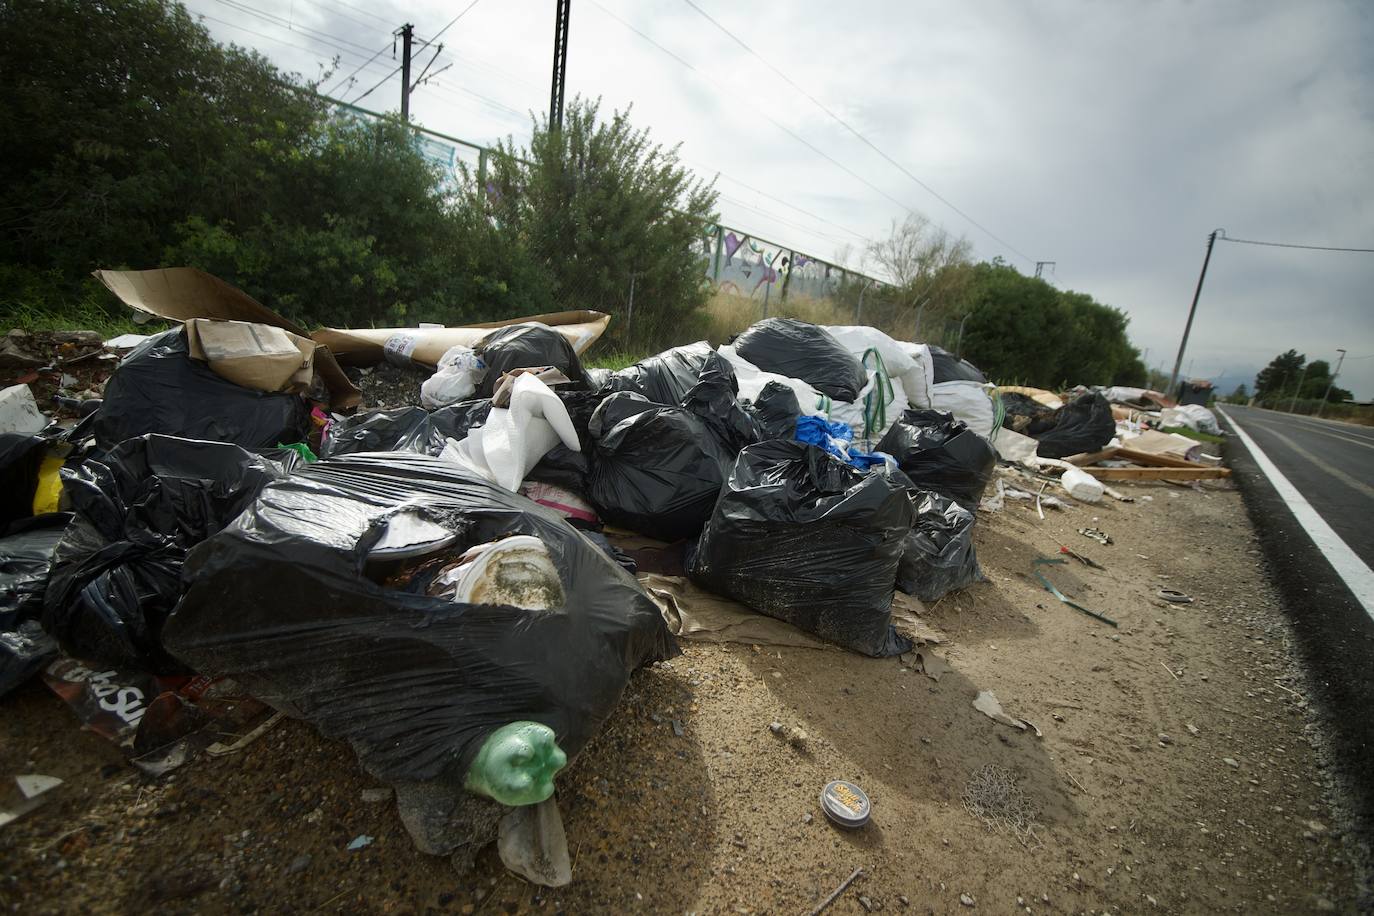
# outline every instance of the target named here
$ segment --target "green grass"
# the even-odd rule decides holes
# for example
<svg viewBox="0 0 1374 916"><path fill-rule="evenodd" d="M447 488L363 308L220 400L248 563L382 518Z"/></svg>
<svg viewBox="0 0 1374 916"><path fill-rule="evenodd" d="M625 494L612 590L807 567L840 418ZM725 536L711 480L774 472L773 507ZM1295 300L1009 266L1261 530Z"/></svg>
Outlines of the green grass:
<svg viewBox="0 0 1374 916"><path fill-rule="evenodd" d="M1186 427L1179 426L1177 427L1162 427L1161 431L1167 433L1176 433L1196 441L1216 444L1220 444L1226 441L1225 437L1196 431L1190 429Z"/></svg>
<svg viewBox="0 0 1374 916"><path fill-rule="evenodd" d="M152 333L163 329L167 323L158 320L142 325L134 323L129 308L122 305L95 279L88 277L71 280L54 271L42 271L14 264L0 264L0 335L12 329L64 331L86 330L96 332L107 338L125 333Z"/></svg>
<svg viewBox="0 0 1374 916"><path fill-rule="evenodd" d="M5 303L0 312L0 334L12 329L66 331L86 330L96 332L106 339L126 333L143 334L155 333L167 327L166 321L154 320L141 325L126 317L97 305L84 303L71 307L60 309L11 303Z"/></svg>
<svg viewBox="0 0 1374 916"><path fill-rule="evenodd" d="M595 353L583 359L582 363L585 368L593 368L608 369L613 371L621 369L639 361L651 354L647 353L638 353L622 350L611 350Z"/></svg>

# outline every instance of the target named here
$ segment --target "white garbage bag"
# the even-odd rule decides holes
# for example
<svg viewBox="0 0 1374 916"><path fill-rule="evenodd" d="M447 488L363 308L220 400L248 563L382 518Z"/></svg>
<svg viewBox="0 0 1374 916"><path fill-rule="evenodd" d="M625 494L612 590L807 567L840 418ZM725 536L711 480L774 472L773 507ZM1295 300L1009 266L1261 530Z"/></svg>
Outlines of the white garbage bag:
<svg viewBox="0 0 1374 916"><path fill-rule="evenodd" d="M791 378L762 370L736 353L733 346L725 345L716 349L734 368L739 389L738 398L756 401L764 386L771 382L777 382L793 390L803 415L825 416L825 411L822 406L825 399L820 392L802 380Z"/></svg>
<svg viewBox="0 0 1374 916"><path fill-rule="evenodd" d="M485 376L488 369L472 348L464 346L454 346L444 353L434 374L421 385L421 402L424 407L431 410L451 405L471 397Z"/></svg>
<svg viewBox="0 0 1374 916"><path fill-rule="evenodd" d="M882 359L888 374L894 381L899 379L910 407L927 408L931 406L930 389L933 384L933 365L928 345L898 341L878 329L866 326L828 326L824 329L838 340L851 354L862 361L869 349L875 350Z"/></svg>
<svg viewBox="0 0 1374 916"><path fill-rule="evenodd" d="M994 407L990 395L992 385L965 380L956 380L934 384L931 388L932 408L951 413L974 431L985 438L991 439L996 428Z"/></svg>
<svg viewBox="0 0 1374 916"><path fill-rule="evenodd" d="M1209 409L1200 405L1184 405L1177 407L1164 409L1161 413L1161 427L1184 427L1198 432L1215 435L1221 435L1221 429L1214 413Z"/></svg>

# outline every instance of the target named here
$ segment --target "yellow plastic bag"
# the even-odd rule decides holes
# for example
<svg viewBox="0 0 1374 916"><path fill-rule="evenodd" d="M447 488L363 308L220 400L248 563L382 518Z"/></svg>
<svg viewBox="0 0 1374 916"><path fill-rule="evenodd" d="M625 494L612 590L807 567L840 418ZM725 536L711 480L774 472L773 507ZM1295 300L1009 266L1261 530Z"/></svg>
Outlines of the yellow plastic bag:
<svg viewBox="0 0 1374 916"><path fill-rule="evenodd" d="M43 460L40 467L32 507L34 516L58 511L59 502L62 485L59 472L63 464L63 457L49 453Z"/></svg>

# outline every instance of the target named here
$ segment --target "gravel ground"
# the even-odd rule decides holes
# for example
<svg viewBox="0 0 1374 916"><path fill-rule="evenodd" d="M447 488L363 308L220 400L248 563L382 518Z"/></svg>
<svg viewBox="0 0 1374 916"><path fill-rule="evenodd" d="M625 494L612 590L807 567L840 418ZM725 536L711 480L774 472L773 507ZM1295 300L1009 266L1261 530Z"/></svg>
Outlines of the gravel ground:
<svg viewBox="0 0 1374 916"><path fill-rule="evenodd" d="M289 719L236 756L198 759L160 781L141 777L38 682L3 700L0 773L45 773L67 780L44 806L0 830L0 906L24 913L484 912L807 912L859 867L863 869L831 911L1004 912L1353 912L1362 906L1354 837L1328 777L1305 683L1237 492L1221 482L1196 491L1154 484L1124 487L1139 500L1037 515L1021 503L983 517L976 541L988 582L934 604L923 617L947 638L939 652L952 668L937 682L896 659L871 660L843 652L687 643L683 657L637 673L607 727L560 778L559 799L574 860L574 883L557 891L529 885L506 872L490 848L467 875L414 849L389 799L360 771L350 750ZM979 773L1010 776L1028 831L991 828L970 813L962 798ZM854 780L873 798L873 822L852 833L828 825L816 804L820 788L834 777ZM1114 630L1058 602L1034 580L1030 561L1065 544L1107 567L1054 567L1049 574L1065 594L1120 621ZM971 706L979 690L994 690L1008 713L1038 725L1043 738L996 723ZM798 749L769 732L773 721L804 729L811 738ZM1161 585L1189 593L1194 604L1170 605L1154 596ZM1089 524L1110 532L1115 543L1104 547L1076 533ZM376 839L358 852L344 848L361 833Z"/></svg>

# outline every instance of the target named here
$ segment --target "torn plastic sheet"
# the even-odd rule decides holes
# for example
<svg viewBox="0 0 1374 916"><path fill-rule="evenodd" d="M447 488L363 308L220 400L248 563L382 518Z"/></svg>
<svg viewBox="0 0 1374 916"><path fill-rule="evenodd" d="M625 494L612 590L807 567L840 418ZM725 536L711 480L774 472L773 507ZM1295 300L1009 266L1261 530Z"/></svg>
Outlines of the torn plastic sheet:
<svg viewBox="0 0 1374 916"><path fill-rule="evenodd" d="M492 408L482 426L471 429L462 441L451 440L439 456L454 461L512 492L518 490L529 471L559 442L572 451L580 451L581 445L567 409L557 394L533 374L522 374L515 379L508 408Z"/></svg>
<svg viewBox="0 0 1374 916"><path fill-rule="evenodd" d="M1118 627L1118 622L1104 615L1078 604L1067 597L1051 582L1040 572L1039 565L1065 565L1067 561L1060 558L1041 558L1034 559L1033 570L1037 578L1050 593L1063 603L1113 627Z"/></svg>

